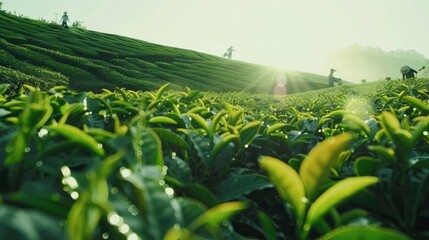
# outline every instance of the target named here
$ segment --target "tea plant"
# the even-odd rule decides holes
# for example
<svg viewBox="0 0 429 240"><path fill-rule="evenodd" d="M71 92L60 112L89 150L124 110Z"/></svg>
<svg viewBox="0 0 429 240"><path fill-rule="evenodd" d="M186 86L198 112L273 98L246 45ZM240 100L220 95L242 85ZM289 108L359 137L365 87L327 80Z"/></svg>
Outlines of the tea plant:
<svg viewBox="0 0 429 240"><path fill-rule="evenodd" d="M372 96L367 90L358 98L360 86L337 88L329 93L323 90L280 98L267 95L251 95L244 93L216 94L187 89L183 91L172 90L168 84L151 93L120 88L113 90L103 89L101 93L69 91L66 87L53 87L45 91L25 84L12 92L8 83L0 85L0 206L0 232L7 237L55 239L236 239L246 238L267 239L342 239L346 238L425 239L429 231L426 226L429 196L427 186L429 176L427 160L429 122L427 105L428 95L423 86L427 86L427 80L389 82L381 97L374 91ZM10 220L11 216L22 219L20 225Z"/></svg>

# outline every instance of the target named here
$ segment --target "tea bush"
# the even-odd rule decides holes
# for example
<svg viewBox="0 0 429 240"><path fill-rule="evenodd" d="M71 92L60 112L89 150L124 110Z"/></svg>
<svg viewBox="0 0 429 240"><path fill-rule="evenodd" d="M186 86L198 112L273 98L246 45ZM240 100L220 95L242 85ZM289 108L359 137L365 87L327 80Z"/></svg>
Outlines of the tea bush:
<svg viewBox="0 0 429 240"><path fill-rule="evenodd" d="M25 84L16 92L10 84L0 84L0 182L0 232L7 238L18 236L22 239L252 239L337 239L353 238L374 239L426 239L429 235L427 226L429 207L428 185L429 176L428 153L429 133L428 79L396 81L333 88L282 97L261 94L200 92L195 90L177 91L166 85L153 92L130 90L119 88L113 90L103 89L101 93L71 91L61 85L43 91ZM20 218L20 224L11 220Z"/></svg>

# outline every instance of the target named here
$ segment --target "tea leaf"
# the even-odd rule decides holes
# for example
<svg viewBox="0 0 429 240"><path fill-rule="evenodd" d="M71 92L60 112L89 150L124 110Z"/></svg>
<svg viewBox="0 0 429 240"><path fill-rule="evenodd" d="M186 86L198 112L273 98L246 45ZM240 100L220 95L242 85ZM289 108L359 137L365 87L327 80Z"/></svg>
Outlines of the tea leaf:
<svg viewBox="0 0 429 240"><path fill-rule="evenodd" d="M153 117L149 119L149 123L156 124L170 124L175 125L178 123L175 120L166 116L157 116Z"/></svg>
<svg viewBox="0 0 429 240"><path fill-rule="evenodd" d="M264 176L259 174L253 173L243 173L241 174L233 174L226 177L218 184L213 188L216 194L220 201L229 201L239 199L245 195L257 190L268 188L274 185Z"/></svg>
<svg viewBox="0 0 429 240"><path fill-rule="evenodd" d="M240 138L239 137L239 136L235 134L229 134L229 135L223 138L214 146L210 154L211 158L211 159L215 159L216 157L219 153L221 151L225 148L227 147L227 145Z"/></svg>
<svg viewBox="0 0 429 240"><path fill-rule="evenodd" d="M352 177L342 180L338 182L327 190L318 198L314 202L309 209L308 214L306 219L306 223L304 228L309 228L320 218L325 214L332 208L339 204L346 199L364 188L374 184L378 182L378 178L374 177Z"/></svg>
<svg viewBox="0 0 429 240"><path fill-rule="evenodd" d="M168 83L163 85L157 90L157 91L155 95L155 101L159 100L164 92L165 92L166 88L171 84Z"/></svg>
<svg viewBox="0 0 429 240"><path fill-rule="evenodd" d="M248 207L246 203L242 202L230 202L221 204L209 209L199 217L192 222L188 227L192 232L203 226L205 226L210 232L214 233L224 221L241 211L242 211Z"/></svg>
<svg viewBox="0 0 429 240"><path fill-rule="evenodd" d="M348 146L352 139L351 135L347 133L343 133L341 134L325 140L320 143L313 148L302 162L299 173L300 176L304 185L307 197L311 200L315 198L318 191L318 187L321 182L328 176L330 167L336 163L338 158L341 153L346 150Z"/></svg>
<svg viewBox="0 0 429 240"><path fill-rule="evenodd" d="M202 128L208 133L210 130L207 123L205 119L199 115L198 115L194 113L186 113L186 115L187 115L192 118L192 119L198 126Z"/></svg>
<svg viewBox="0 0 429 240"><path fill-rule="evenodd" d="M414 107L418 108L420 110L425 114L429 112L429 106L424 102L412 96L402 96L404 97L402 99L406 100L408 103Z"/></svg>
<svg viewBox="0 0 429 240"><path fill-rule="evenodd" d="M0 95L1 95L5 94L8 89L9 89L10 85L11 84L3 83L1 84L0 85Z"/></svg>
<svg viewBox="0 0 429 240"><path fill-rule="evenodd" d="M177 147L182 150L189 152L190 150L190 148L187 142L181 137L177 134L167 129L161 128L153 128L152 130L157 134L162 142L163 143L167 143Z"/></svg>
<svg viewBox="0 0 429 240"><path fill-rule="evenodd" d="M255 138L258 133L262 122L260 121L255 121L253 122L247 123L244 127L239 130L241 142L241 145L244 146L250 144L254 138Z"/></svg>
<svg viewBox="0 0 429 240"><path fill-rule="evenodd" d="M346 226L337 228L318 239L323 240L341 240L345 239L350 240L372 239L376 239L403 240L410 240L412 239L400 233L390 229L380 227L370 226Z"/></svg>
<svg viewBox="0 0 429 240"><path fill-rule="evenodd" d="M101 144L100 144L93 138L78 128L70 125L65 124L61 125L47 127L47 131L58 134L66 138L67 139L72 141L86 149L89 150L97 155L102 157L105 154Z"/></svg>
<svg viewBox="0 0 429 240"><path fill-rule="evenodd" d="M306 203L306 199L304 186L302 181L296 171L285 163L278 159L266 156L264 156L259 159L259 164L262 170L266 172L270 180L274 185L279 194L283 201L287 202L292 205L292 209L295 213L300 222L303 218L305 213Z"/></svg>
<svg viewBox="0 0 429 240"><path fill-rule="evenodd" d="M344 117L344 119L347 125L347 127L353 127L362 131L368 136L370 136L370 131L369 127L362 119L355 115L351 114L345 114Z"/></svg>

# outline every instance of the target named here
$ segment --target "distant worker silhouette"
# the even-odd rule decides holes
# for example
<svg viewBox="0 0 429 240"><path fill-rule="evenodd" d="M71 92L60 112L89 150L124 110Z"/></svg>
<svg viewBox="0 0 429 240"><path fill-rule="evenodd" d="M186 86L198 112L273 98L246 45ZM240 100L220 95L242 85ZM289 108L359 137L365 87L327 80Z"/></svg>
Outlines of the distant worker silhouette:
<svg viewBox="0 0 429 240"><path fill-rule="evenodd" d="M337 82L338 85L342 85L342 80L341 78L337 78L333 76L333 75L336 70L334 69L330 69L330 73L328 77L329 83L328 87L329 85L329 87L333 87L335 82Z"/></svg>
<svg viewBox="0 0 429 240"><path fill-rule="evenodd" d="M401 67L400 72L402 73L403 79L408 79L415 78L417 73L418 72L407 65L405 65Z"/></svg>
<svg viewBox="0 0 429 240"><path fill-rule="evenodd" d="M67 23L69 20L69 16L68 18L67 12L64 12L64 15L61 17L62 27L67 29L68 27Z"/></svg>
<svg viewBox="0 0 429 240"><path fill-rule="evenodd" d="M232 46L230 46L224 54L223 57L228 57L228 59L231 59L232 57L232 52L237 50L234 50Z"/></svg>

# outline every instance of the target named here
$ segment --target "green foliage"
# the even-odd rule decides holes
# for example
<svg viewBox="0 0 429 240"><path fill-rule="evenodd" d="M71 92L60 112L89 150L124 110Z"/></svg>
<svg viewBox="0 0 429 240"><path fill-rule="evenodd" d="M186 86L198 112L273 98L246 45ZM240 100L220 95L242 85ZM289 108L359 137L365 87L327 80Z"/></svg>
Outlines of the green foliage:
<svg viewBox="0 0 429 240"><path fill-rule="evenodd" d="M166 84L155 92L146 92L118 89L99 94L69 92L66 87L54 87L44 92L24 84L17 95L9 91L10 84L0 84L0 142L4 147L0 153L2 161L0 172L2 205L19 214L21 208L31 209L25 217L49 224L64 222L68 224L51 226L54 230L50 236L38 231L29 233L20 225L8 224L3 229L7 237L17 231L24 236L73 239L110 237L120 239L131 238L174 239L180 236L185 239L215 238L234 239L245 237L274 239L279 238L310 239L319 237L323 239L340 238L358 232L363 237L387 236L400 239L424 239L428 232L426 228L429 172L427 151L429 124L423 104L429 97L423 92L413 91L403 92L403 83L399 82L396 89L390 81L386 86L392 92L402 93L375 109L373 115L354 111L347 97L342 97L344 109L326 104L332 96L340 96L344 91L319 94L320 106L311 99L312 92L283 99L285 108L281 108L268 96L257 96L260 100L258 107L251 101L240 106L232 105L222 94L206 93L188 89L184 92L169 90ZM245 93L235 93L234 100L247 99ZM32 220L25 220L28 226L42 227ZM423 87L427 80L417 83Z"/></svg>
<svg viewBox="0 0 429 240"><path fill-rule="evenodd" d="M0 21L7 23L0 31L2 49L0 53L0 173L0 231L5 238L40 239L337 239L351 238L428 239L429 230L426 224L429 218L429 121L428 116L429 80L379 82L311 91L283 96L237 92L217 93L198 90L245 90L269 93L273 83L267 80L280 73L270 69L230 61L224 62L212 56L155 45L135 40L78 29L63 30L57 26L18 18L0 12ZM315 81L307 90L321 87L323 83ZM32 26L38 26L44 33L36 36ZM95 92L74 92L69 89L91 89ZM301 80L307 76L297 73ZM183 83L191 87L182 89ZM146 76L136 81L136 76Z"/></svg>

